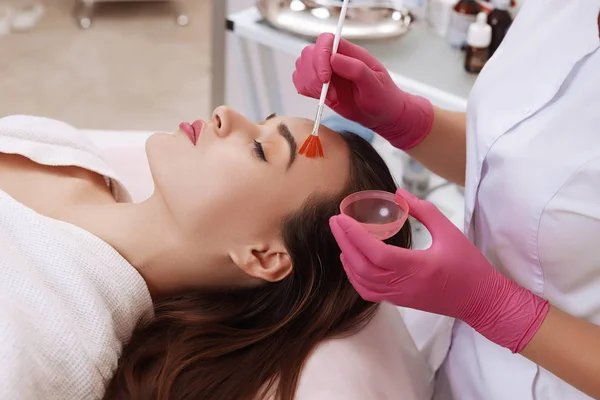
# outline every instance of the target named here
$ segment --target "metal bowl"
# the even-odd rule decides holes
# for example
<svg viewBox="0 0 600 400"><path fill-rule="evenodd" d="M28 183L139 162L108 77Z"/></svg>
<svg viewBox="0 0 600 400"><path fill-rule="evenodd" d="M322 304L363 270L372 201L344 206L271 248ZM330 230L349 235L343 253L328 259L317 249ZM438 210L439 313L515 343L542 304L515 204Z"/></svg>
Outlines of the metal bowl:
<svg viewBox="0 0 600 400"><path fill-rule="evenodd" d="M335 33L342 3L340 0L257 0L257 7L267 23L276 28L304 37L315 38L322 33L326 32ZM391 1L379 0L372 0L370 6L364 6L365 2L349 3L345 21L342 32L342 37L349 40L363 40L395 38L405 34L408 30L412 21L412 17L408 11L396 8Z"/></svg>

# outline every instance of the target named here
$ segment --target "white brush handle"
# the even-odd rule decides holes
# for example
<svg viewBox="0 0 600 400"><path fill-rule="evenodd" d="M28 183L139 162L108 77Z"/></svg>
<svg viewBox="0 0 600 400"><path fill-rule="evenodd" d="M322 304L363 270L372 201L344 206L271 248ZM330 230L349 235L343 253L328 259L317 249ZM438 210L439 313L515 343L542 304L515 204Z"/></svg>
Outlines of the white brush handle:
<svg viewBox="0 0 600 400"><path fill-rule="evenodd" d="M330 83L328 82L323 84L319 101L317 112L315 119L315 124L312 133L312 135L318 136L318 130L322 116L323 112L324 112L325 102ZM338 49L339 44L341 37L342 30L348 6L349 0L344 0L340 14L336 31L332 50L332 54L336 54Z"/></svg>

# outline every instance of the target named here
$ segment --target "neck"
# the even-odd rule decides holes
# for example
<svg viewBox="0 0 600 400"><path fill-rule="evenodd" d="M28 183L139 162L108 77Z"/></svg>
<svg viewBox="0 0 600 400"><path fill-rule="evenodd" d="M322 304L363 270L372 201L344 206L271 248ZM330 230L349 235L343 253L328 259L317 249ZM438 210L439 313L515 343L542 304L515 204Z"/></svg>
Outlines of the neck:
<svg viewBox="0 0 600 400"><path fill-rule="evenodd" d="M126 203L92 204L73 212L73 223L100 238L112 247L128 261L144 278L153 298L160 297L174 293L180 282L170 282L161 272L173 270L177 265L186 261L181 259L181 245L183 239L178 232L176 222L168 208L159 196L155 194L144 202L136 204ZM211 258L207 254L205 259Z"/></svg>

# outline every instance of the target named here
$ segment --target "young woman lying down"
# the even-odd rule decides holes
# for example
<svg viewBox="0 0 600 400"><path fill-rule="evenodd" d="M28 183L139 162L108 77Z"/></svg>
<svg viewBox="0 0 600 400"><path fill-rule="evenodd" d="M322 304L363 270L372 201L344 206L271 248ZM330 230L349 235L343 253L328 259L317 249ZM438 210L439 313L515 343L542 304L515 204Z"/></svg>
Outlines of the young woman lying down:
<svg viewBox="0 0 600 400"><path fill-rule="evenodd" d="M323 159L310 159L297 155L297 148L311 132L313 121L274 116L257 125L227 107L216 108L210 121L195 124L195 131L152 135L145 146L156 191L144 203L132 204L126 190L98 152L75 128L57 121L38 117L14 116L0 119L0 339L0 399L120 399L229 400L274 397L292 399L303 364L322 340L355 332L373 316L377 306L361 299L347 279L339 259L340 253L327 222L338 211L340 201L351 192L370 189L395 191L395 184L387 167L372 147L358 136L337 133L322 127L319 134L327 156ZM410 244L409 224L388 242L407 248Z"/></svg>

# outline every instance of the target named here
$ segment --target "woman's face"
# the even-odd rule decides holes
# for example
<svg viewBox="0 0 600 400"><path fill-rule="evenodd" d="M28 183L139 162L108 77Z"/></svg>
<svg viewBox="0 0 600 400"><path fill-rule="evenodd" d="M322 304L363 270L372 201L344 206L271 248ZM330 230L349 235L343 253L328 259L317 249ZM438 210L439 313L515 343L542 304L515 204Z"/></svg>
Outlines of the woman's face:
<svg viewBox="0 0 600 400"><path fill-rule="evenodd" d="M147 153L155 187L154 199L160 201L174 228L164 230L169 233L168 242L174 243L173 260L164 271L155 271L155 278L168 290L220 285L241 285L282 279L290 273L292 266L280 235L283 218L290 213L299 210L307 199L313 194L334 195L344 189L349 173L349 152L343 139L331 130L321 127L320 136L326 158L309 159L298 154L298 149L312 130L313 122L305 119L284 117L272 117L256 125L228 107L219 107L214 111L211 121L203 122L196 144L184 133L154 135L147 141Z"/></svg>

